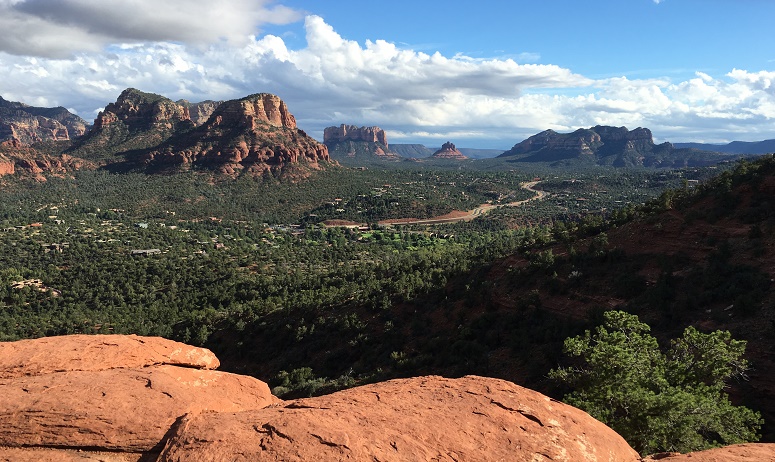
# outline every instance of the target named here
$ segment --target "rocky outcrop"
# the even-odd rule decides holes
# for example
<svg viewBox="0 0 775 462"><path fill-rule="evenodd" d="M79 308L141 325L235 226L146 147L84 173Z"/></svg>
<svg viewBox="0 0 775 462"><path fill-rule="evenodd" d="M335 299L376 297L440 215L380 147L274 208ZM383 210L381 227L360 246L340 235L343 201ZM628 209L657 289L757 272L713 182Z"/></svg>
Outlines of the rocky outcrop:
<svg viewBox="0 0 775 462"><path fill-rule="evenodd" d="M655 455L645 458L644 461L687 462L754 462L775 461L775 444L741 444L703 451L685 454L672 453Z"/></svg>
<svg viewBox="0 0 775 462"><path fill-rule="evenodd" d="M580 129L568 134L563 134L550 130L536 134L521 142L499 156L525 162L553 162L561 163L578 162L590 164L609 165L617 167L639 166L660 167L675 167L709 165L722 159L718 153L674 148L671 143L655 144L650 130L646 128L637 128L631 131L624 127L596 126L589 129Z"/></svg>
<svg viewBox="0 0 775 462"><path fill-rule="evenodd" d="M206 369L217 366L219 361L209 351L158 338L113 335L57 337L0 344L0 446L15 454L31 450L62 449L90 451L107 451L124 456L128 460L137 460L159 451L170 428L184 415L194 415L201 412L234 412L261 408L277 402L265 384L253 378ZM0 448L0 459L11 457ZM50 460L70 460L52 457Z"/></svg>
<svg viewBox="0 0 775 462"><path fill-rule="evenodd" d="M99 461L108 462L232 460L334 461L347 460L389 460L394 461L443 460L576 461L637 462L642 460L618 434L585 412L504 380L472 376L455 379L434 376L395 380L348 389L325 396L284 402L272 396L266 384L254 378L216 371L218 359L208 350L154 337L111 335L98 336L77 335L0 343L0 461ZM661 454L643 460L747 462L773 460L775 444L746 444L685 455Z"/></svg>
<svg viewBox="0 0 775 462"><path fill-rule="evenodd" d="M220 364L215 355L207 349L194 347L158 337L141 337L134 335L70 335L0 343L0 379L4 379L69 371L94 371L118 368L142 368L150 366L169 365L189 368L206 369L216 369Z"/></svg>
<svg viewBox="0 0 775 462"><path fill-rule="evenodd" d="M454 144L450 142L445 142L439 150L435 151L430 158L439 159L460 160L464 160L469 159L459 151Z"/></svg>
<svg viewBox="0 0 775 462"><path fill-rule="evenodd" d="M280 98L270 94L255 94L242 99L223 102L213 113L207 122L193 130L170 140L144 156L143 161L146 165L153 167L198 165L231 175L242 172L261 175L271 170L281 170L289 167L320 168L319 162L330 160L327 147L297 128L295 118Z"/></svg>
<svg viewBox="0 0 775 462"><path fill-rule="evenodd" d="M108 104L98 115L91 130L72 148L68 152L74 155L104 163L113 161L112 156L156 147L173 136L193 128L188 109L162 96L129 88L121 93L116 102Z"/></svg>
<svg viewBox="0 0 775 462"><path fill-rule="evenodd" d="M228 101L221 104L206 123L209 129L225 126L234 126L242 129L253 130L260 128L264 125L293 129L297 129L295 117L289 111L285 103L278 96L266 93L261 93L248 96L241 99Z"/></svg>
<svg viewBox="0 0 775 462"><path fill-rule="evenodd" d="M352 125L347 125L343 124L338 127L334 126L328 127L324 129L324 143L328 144L333 143L349 141L362 141L382 144L386 149L389 147L385 131L380 128L375 126L371 127L359 127Z"/></svg>
<svg viewBox="0 0 775 462"><path fill-rule="evenodd" d="M328 148L332 158L345 164L353 164L353 161L384 160L395 161L402 159L398 154L390 150L385 131L378 127L360 127L342 124L338 127L334 126L324 129L324 142Z"/></svg>
<svg viewBox="0 0 775 462"><path fill-rule="evenodd" d="M45 154L16 140L11 140L0 143L0 177L8 175L18 175L24 177L31 177L40 181L46 181L46 175L64 176L78 170L97 168L96 165L86 160L65 154L59 155L53 155Z"/></svg>
<svg viewBox="0 0 775 462"><path fill-rule="evenodd" d="M35 107L29 106L22 103L8 101L0 97L0 142L13 140L25 145L41 142L62 141L68 141L80 137L86 132L87 122L62 107L51 108Z"/></svg>
<svg viewBox="0 0 775 462"><path fill-rule="evenodd" d="M192 103L186 100L178 100L177 104L185 108L188 112L189 119L195 126L199 126L206 122L215 110L223 101L216 101L208 100L197 103Z"/></svg>
<svg viewBox="0 0 775 462"><path fill-rule="evenodd" d="M395 380L351 389L320 397L287 402L280 406L242 413L209 413L185 418L173 433L160 457L160 461L226 460L239 453L241 460L327 461L366 460L415 461L420 460L491 460L528 461L542 460L635 462L640 458L619 435L581 411L532 391L502 380L469 376L459 379L429 377Z"/></svg>
<svg viewBox="0 0 775 462"><path fill-rule="evenodd" d="M281 99L275 95L263 93L225 102L207 101L200 103L192 103L182 100L177 103L158 95L128 89L123 92L115 103L108 105L95 121L94 128L72 152L108 164L115 170L144 169L148 171L202 167L232 176L242 173L261 175L269 171L286 171L298 166L295 172L304 176L312 169L320 168L319 161L330 161L327 148L297 128L295 118Z"/></svg>
<svg viewBox="0 0 775 462"><path fill-rule="evenodd" d="M171 129L180 122L190 120L189 114L187 109L164 97L154 94L142 92L132 88L123 91L115 103L110 103L98 115L94 122L95 129L100 129L119 122L127 126L130 131L135 131L139 129L160 128Z"/></svg>

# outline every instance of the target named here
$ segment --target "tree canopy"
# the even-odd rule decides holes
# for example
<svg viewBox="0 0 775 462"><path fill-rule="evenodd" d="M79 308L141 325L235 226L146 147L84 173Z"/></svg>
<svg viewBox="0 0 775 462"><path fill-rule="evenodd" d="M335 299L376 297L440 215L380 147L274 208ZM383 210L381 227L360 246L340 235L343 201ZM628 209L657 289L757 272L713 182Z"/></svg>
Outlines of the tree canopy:
<svg viewBox="0 0 775 462"><path fill-rule="evenodd" d="M572 386L574 390L565 396L565 402L585 410L621 434L635 449L644 454L668 451L688 452L724 445L755 441L759 438L758 431L763 423L760 414L745 407L732 405L725 391L728 381L745 377L747 362L742 358L747 342L732 339L728 331L717 331L705 334L692 327L686 328L681 338L674 339L666 352L662 352L656 338L650 335L650 327L639 320L637 316L620 311L605 312L603 325L583 335L565 339L564 352L576 360L576 365L551 370L550 377Z"/></svg>

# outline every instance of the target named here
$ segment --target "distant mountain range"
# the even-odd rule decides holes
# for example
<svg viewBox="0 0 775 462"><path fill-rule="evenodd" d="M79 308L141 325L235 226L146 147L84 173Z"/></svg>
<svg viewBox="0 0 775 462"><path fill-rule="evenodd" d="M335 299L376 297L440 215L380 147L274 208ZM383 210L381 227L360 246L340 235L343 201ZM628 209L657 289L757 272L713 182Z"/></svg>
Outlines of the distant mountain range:
<svg viewBox="0 0 775 462"><path fill-rule="evenodd" d="M8 101L0 97L0 142L14 140L19 143L30 144L37 142L56 141L64 141L73 139L82 135L87 131L88 123L80 117L71 113L63 107L50 108L29 106L23 103Z"/></svg>
<svg viewBox="0 0 775 462"><path fill-rule="evenodd" d="M391 145L391 149L402 157L411 158L425 158L430 157L441 148L430 148L420 144L394 144ZM464 156L470 159L478 159L493 158L498 156L505 151L500 149L457 148Z"/></svg>
<svg viewBox="0 0 775 462"><path fill-rule="evenodd" d="M729 158L721 153L684 148L677 148L670 143L655 144L650 130L646 128L637 128L631 131L624 127L597 126L587 129L580 129L570 133L564 134L549 130L536 134L517 144L510 150L498 156L515 162L538 162L556 165L608 165L616 167L677 167L709 165Z"/></svg>
<svg viewBox="0 0 775 462"><path fill-rule="evenodd" d="M297 174L305 170L320 168L319 161L328 162L329 158L327 147L296 127L296 120L282 100L274 95L263 93L225 102L207 101L201 103L175 102L165 97L130 88L123 91L116 101L107 105L87 131L83 120L63 109L32 108L19 103L0 102L0 174L31 172L37 175L47 172L61 173L84 168L105 168L112 171L152 171L200 168L227 175L243 173L261 175L269 171L278 172L292 166Z"/></svg>
<svg viewBox="0 0 775 462"><path fill-rule="evenodd" d="M775 152L775 140L756 142L735 142L724 145L694 143L654 144L650 129L598 126L565 134L547 130L518 143L511 150L456 148L450 141L440 148L430 148L420 144L389 144L384 130L378 127L334 126L326 128L323 143L316 141L297 128L295 119L279 96L262 93L231 101L175 102L163 96L131 89L124 90L116 101L107 105L91 125L63 108L41 108L0 99L0 174L29 171L39 175L48 171L63 173L72 169L107 168L115 171L132 170L155 171L160 169L201 167L229 175L244 173L261 174L294 165L316 169L319 161L335 160L346 166L360 166L390 162L413 161L444 164L494 158L507 162L538 162L557 166L608 165L616 167L676 167L708 165L739 155Z"/></svg>
<svg viewBox="0 0 775 462"><path fill-rule="evenodd" d="M757 142L750 142L736 141L726 144L685 143L673 143L676 148L687 148L719 152L729 154L749 154L753 155L760 154L775 153L775 138Z"/></svg>

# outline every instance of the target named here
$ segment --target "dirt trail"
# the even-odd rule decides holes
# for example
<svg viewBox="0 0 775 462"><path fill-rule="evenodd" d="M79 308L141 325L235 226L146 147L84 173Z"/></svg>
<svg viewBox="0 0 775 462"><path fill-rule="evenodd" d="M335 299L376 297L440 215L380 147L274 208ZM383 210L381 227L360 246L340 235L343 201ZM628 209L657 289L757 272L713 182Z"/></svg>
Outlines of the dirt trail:
<svg viewBox="0 0 775 462"><path fill-rule="evenodd" d="M463 221L470 221L477 217L484 215L494 209L502 207L516 207L531 201L542 199L548 194L545 191L533 189L541 181L531 181L520 185L522 189L536 193L536 195L527 199L506 204L500 204L496 205L490 204L483 204L476 208L467 212L454 211L446 216L427 219L390 219L378 222L383 225L426 225L448 223L453 223Z"/></svg>

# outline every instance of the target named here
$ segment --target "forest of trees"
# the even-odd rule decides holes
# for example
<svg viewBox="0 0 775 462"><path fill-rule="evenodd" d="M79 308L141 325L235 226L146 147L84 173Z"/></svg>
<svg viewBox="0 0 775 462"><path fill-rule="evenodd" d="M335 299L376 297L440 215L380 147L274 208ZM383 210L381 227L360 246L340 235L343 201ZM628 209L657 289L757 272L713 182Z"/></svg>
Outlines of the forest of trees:
<svg viewBox="0 0 775 462"><path fill-rule="evenodd" d="M544 362L556 359L560 351L538 343L558 342L587 324L541 312L537 290L529 286L541 277L541 291L573 295L580 280L594 276L601 261L618 271L612 286L633 311L657 307L673 314L690 312L707 299L733 300L739 315L754 314L770 283L760 270L731 261L729 249L720 242L707 267L682 276L691 286L685 297L675 295L675 282L666 262L663 279L649 287L637 273L643 262L628 259L608 244L604 230L712 195L720 204L694 219L716 219L724 215L724 191L752 178L772 159L701 169L663 170L622 170L597 168L573 172L550 168L515 172L481 172L447 169L331 169L299 182L273 178L214 179L210 173L190 172L173 175L112 174L105 172L81 172L70 178L50 177L47 182L5 181L0 209L0 341L75 333L129 333L161 336L211 348L236 358L249 355L255 338L270 336L274 349L288 352L287 365L269 370L275 392L296 396L334 389L384 377L443 369L463 373L487 373L489 349L507 347L522 361L540 349ZM532 196L520 186L536 178L547 197L516 207L503 207L470 221L429 226L381 226L378 221L405 217L427 218L484 204L506 204ZM487 296L501 289L473 277L497 260L518 254L530 264L509 269L503 279L520 293L504 316ZM476 318L461 317L453 338L432 337L413 342L400 335L431 331L432 309L455 311L475 306ZM313 369L307 341L326 346L345 343L352 352L333 353ZM753 238L767 208L746 210ZM326 220L350 221L354 226L324 226ZM562 245L563 255L548 246Z"/></svg>

